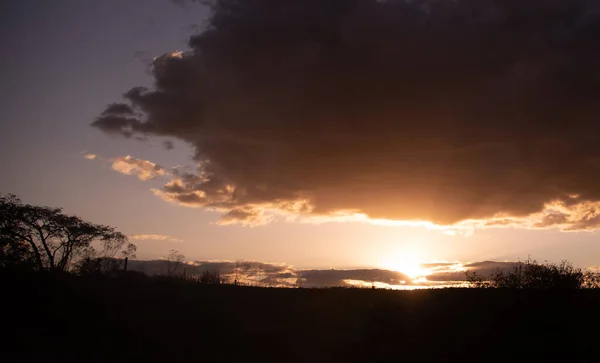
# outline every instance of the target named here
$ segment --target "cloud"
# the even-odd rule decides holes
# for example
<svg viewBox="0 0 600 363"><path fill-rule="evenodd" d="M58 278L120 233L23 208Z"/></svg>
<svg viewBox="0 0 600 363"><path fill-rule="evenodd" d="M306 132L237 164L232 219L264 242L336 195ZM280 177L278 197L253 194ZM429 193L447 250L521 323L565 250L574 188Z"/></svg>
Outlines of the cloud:
<svg viewBox="0 0 600 363"><path fill-rule="evenodd" d="M174 143L171 141L167 140L162 143L164 148L168 150L170 150L174 149Z"/></svg>
<svg viewBox="0 0 600 363"><path fill-rule="evenodd" d="M229 0L214 0L211 7L213 12L205 31L190 38L188 51L167 54L154 60L154 88L135 87L125 93L123 102L111 105L92 124L108 134L143 138L154 136L178 139L193 146L199 169L195 176L178 177L154 193L169 201L223 211L224 222L258 220L270 213L312 216L365 216L371 220L428 221L443 226L466 222L479 228L509 226L571 230L597 229L600 224L600 125L595 118L599 111L600 81L595 60L600 52L600 12L596 2L586 0L476 1L346 1L292 0L272 2Z"/></svg>
<svg viewBox="0 0 600 363"><path fill-rule="evenodd" d="M167 171L160 166L150 161L141 159L134 158L130 156L121 156L113 158L104 158L92 153L89 153L82 156L89 160L101 160L110 164L111 169L120 173L127 175L132 175L137 177L142 181L146 181L152 179L154 179L159 176L165 176L178 173L176 169L172 172Z"/></svg>
<svg viewBox="0 0 600 363"><path fill-rule="evenodd" d="M421 264L421 267L427 269L445 269L454 267L458 263L454 262L433 262L431 263L427 263Z"/></svg>
<svg viewBox="0 0 600 363"><path fill-rule="evenodd" d="M137 176L141 181L146 181L166 174L165 170L161 167L150 161L134 158L130 156L126 156L124 157L119 157L111 159L111 168L116 171L123 174Z"/></svg>
<svg viewBox="0 0 600 363"><path fill-rule="evenodd" d="M183 242L183 240L168 236L163 235L149 234L141 234L139 235L135 235L129 236L128 235L129 239L138 240L154 240L170 242Z"/></svg>
<svg viewBox="0 0 600 363"><path fill-rule="evenodd" d="M512 271L516 265L522 263L517 261L508 261L504 262L492 261L482 261L461 265L463 264L459 264L452 270L441 270L435 271L431 274L426 276L426 279L431 282L465 281L467 280L465 271L477 272L476 273L484 278L488 277L493 273L499 271Z"/></svg>
<svg viewBox="0 0 600 363"><path fill-rule="evenodd" d="M600 274L600 266L591 266L587 268L586 271L598 274L599 272Z"/></svg>
<svg viewBox="0 0 600 363"><path fill-rule="evenodd" d="M322 270L312 269L308 270L299 269L287 264L266 263L255 261L215 261L189 261L186 266L186 273L190 276L199 276L205 271L217 271L223 277L232 282L236 280L240 284L282 287L293 287L300 286L308 288L341 287L373 287L400 290L427 288L454 287L467 287L466 271L476 272L479 276L486 278L498 271L512 271L516 265L523 263L518 261L481 261L464 264L460 262L438 263L426 263L421 266L428 271L425 275L414 279L398 271L379 269L350 269L344 270L332 269ZM165 260L157 261L134 261L130 262L131 269L143 272L150 275L157 274L164 274L166 270ZM599 267L588 267L588 271L597 272Z"/></svg>
<svg viewBox="0 0 600 363"><path fill-rule="evenodd" d="M263 211L259 209L245 208L247 209L238 209L230 209L225 213L217 223L217 224L222 225L240 224L244 225L253 226L258 226L268 224L272 219L271 217L265 216Z"/></svg>
<svg viewBox="0 0 600 363"><path fill-rule="evenodd" d="M366 283L380 282L389 285L404 285L411 280L408 276L400 272L387 270L375 269L336 270L333 269L329 270L305 270L299 272L299 276L300 284L304 287L319 287L342 286L349 286L348 280L357 281L363 281Z"/></svg>
<svg viewBox="0 0 600 363"><path fill-rule="evenodd" d="M332 270L299 270L287 264L277 264L252 261L191 261L187 263L186 273L192 275L201 275L203 271L217 271L222 276L232 281L236 280L240 283L254 285L289 287L297 286L308 287L340 287L357 286L359 280L366 284L376 283L380 286L401 286L410 285L410 279L405 275L399 272L379 269ZM141 271L151 275L164 273L165 267L164 261L134 261L129 265L131 269Z"/></svg>
<svg viewBox="0 0 600 363"><path fill-rule="evenodd" d="M254 261L205 261L189 261L185 267L187 276L199 276L205 271L216 271L223 277L232 282L236 281L241 284L250 285L289 287L295 286L298 277L297 272L292 266L285 264L266 263ZM164 260L154 260L152 261L131 261L129 265L131 269L143 272L149 275L160 274L164 274L166 270L166 265Z"/></svg>
<svg viewBox="0 0 600 363"><path fill-rule="evenodd" d="M120 103L114 103L109 105L108 105L104 112L103 111L102 116L119 115L134 115L134 111L132 107L128 105Z"/></svg>

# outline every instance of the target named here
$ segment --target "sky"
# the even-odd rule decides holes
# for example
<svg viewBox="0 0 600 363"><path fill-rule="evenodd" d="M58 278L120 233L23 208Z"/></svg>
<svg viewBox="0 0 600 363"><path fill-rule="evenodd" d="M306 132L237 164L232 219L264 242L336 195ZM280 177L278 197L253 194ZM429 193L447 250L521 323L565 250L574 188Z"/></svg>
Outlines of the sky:
<svg viewBox="0 0 600 363"><path fill-rule="evenodd" d="M0 57L0 168L0 192L17 194L27 203L63 207L65 212L98 223L115 226L138 245L138 259L159 259L175 248L191 260L249 260L285 264L300 269L373 269L414 270L415 263L450 261L462 264L532 258L557 262L565 258L580 267L599 265L600 187L600 134L596 117L600 81L594 61L599 55L600 19L594 1L496 1L437 3L422 1L283 1L267 8L258 1L240 2L225 0L212 10L191 0L57 1L9 0L0 3L0 40L6 56Z"/></svg>

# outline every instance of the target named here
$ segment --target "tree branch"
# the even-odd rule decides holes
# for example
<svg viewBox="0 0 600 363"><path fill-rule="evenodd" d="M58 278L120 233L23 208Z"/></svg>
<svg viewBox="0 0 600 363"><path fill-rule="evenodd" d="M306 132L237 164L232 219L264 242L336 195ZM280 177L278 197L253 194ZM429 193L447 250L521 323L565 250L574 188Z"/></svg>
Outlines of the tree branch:
<svg viewBox="0 0 600 363"><path fill-rule="evenodd" d="M14 232L11 232L13 236L18 238L24 240L29 243L33 250L36 260L37 265L40 270L44 269L43 263L40 252L32 238L29 236L22 235L18 233Z"/></svg>
<svg viewBox="0 0 600 363"><path fill-rule="evenodd" d="M51 269L55 269L55 266L54 257L50 250L43 232L41 228L36 224L34 224L34 227L37 231L40 237L40 240L45 251L47 255L50 266Z"/></svg>

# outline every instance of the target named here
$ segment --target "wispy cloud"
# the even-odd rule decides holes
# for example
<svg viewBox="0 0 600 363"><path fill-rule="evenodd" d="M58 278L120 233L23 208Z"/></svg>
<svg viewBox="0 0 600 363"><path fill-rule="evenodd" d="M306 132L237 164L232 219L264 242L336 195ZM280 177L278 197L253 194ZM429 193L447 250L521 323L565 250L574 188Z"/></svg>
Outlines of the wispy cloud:
<svg viewBox="0 0 600 363"><path fill-rule="evenodd" d="M84 158L88 160L95 160L97 157L97 155L92 153L87 153L83 155Z"/></svg>
<svg viewBox="0 0 600 363"><path fill-rule="evenodd" d="M133 235L129 236L130 239L137 240L153 240L169 242L174 242L179 243L183 242L183 240L173 237L164 235L152 234L141 234L137 235Z"/></svg>

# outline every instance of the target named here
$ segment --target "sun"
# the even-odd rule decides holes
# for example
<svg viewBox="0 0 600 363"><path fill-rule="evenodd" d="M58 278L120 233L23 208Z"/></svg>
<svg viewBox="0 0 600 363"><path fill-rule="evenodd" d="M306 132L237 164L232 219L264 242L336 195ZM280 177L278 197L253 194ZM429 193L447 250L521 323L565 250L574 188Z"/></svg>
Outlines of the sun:
<svg viewBox="0 0 600 363"><path fill-rule="evenodd" d="M419 255L415 253L407 252L400 252L394 257L385 259L383 263L383 267L392 270L400 272L405 274L412 279L422 276L426 275L428 271L422 266L422 261Z"/></svg>

